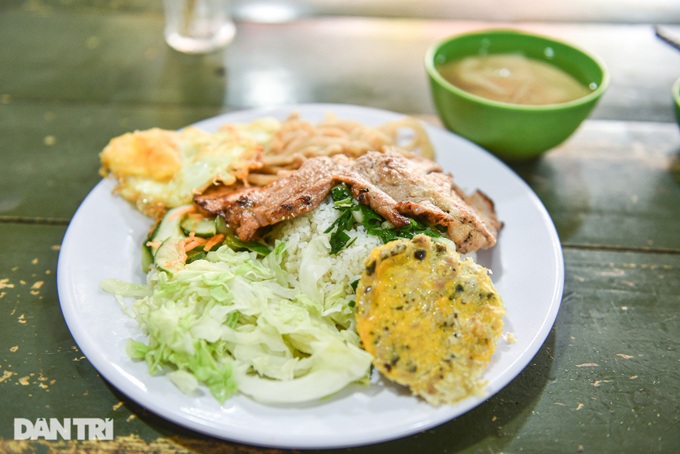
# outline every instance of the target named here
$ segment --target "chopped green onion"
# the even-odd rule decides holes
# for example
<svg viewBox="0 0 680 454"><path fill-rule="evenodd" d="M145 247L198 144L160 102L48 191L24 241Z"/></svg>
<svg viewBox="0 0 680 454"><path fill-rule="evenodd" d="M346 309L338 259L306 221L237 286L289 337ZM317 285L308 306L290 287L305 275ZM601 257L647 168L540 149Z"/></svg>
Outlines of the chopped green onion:
<svg viewBox="0 0 680 454"><path fill-rule="evenodd" d="M342 182L331 190L331 196L334 202L334 208L342 213L326 230L325 233L332 233L330 240L332 254L336 254L353 243L355 239L351 237L346 233L357 225L362 225L369 235L378 236L384 244L398 238L412 238L418 234L424 234L431 237L441 237L445 229L439 225L431 227L412 218L409 219L409 223L403 227L397 228L367 205L358 203L352 196L350 188Z"/></svg>

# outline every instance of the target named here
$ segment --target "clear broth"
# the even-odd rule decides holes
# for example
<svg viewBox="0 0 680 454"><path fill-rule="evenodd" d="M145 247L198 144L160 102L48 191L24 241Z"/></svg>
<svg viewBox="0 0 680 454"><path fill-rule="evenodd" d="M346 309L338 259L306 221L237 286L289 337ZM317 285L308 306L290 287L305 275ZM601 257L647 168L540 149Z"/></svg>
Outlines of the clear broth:
<svg viewBox="0 0 680 454"><path fill-rule="evenodd" d="M508 53L473 56L466 57L439 65L437 69L442 76L453 85L478 96L497 101L516 104L539 105L562 103L580 98L590 93L590 89L562 70L545 62L527 57L518 53Z"/></svg>

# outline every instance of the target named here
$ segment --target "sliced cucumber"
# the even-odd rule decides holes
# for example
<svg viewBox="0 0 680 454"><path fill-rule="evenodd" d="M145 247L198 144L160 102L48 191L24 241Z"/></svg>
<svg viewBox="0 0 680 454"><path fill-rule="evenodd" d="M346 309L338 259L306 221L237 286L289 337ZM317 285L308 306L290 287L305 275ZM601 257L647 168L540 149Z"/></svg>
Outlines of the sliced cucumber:
<svg viewBox="0 0 680 454"><path fill-rule="evenodd" d="M187 236L193 232L196 236L204 238L209 238L215 235L217 232L215 221L213 218L206 218L196 219L188 217L181 221L180 226L184 234Z"/></svg>
<svg viewBox="0 0 680 454"><path fill-rule="evenodd" d="M154 258L154 264L159 269L170 273L174 273L180 270L184 267L187 256L180 244L180 242L184 237L171 237L165 239L157 249Z"/></svg>
<svg viewBox="0 0 680 454"><path fill-rule="evenodd" d="M186 254L179 246L179 241L187 237L180 226L185 218L183 213L187 211L188 206L184 205L168 210L151 234L143 246L142 257L142 263L145 273L152 264L158 268L165 271L172 272L176 271L182 267L186 258Z"/></svg>
<svg viewBox="0 0 680 454"><path fill-rule="evenodd" d="M187 251L187 255L186 264L192 263L192 262L206 258L207 254L207 253L201 246L190 251Z"/></svg>
<svg viewBox="0 0 680 454"><path fill-rule="evenodd" d="M226 223L226 222L225 218L219 215L214 219L214 225L217 233L220 233L225 235L225 236L234 234L233 232Z"/></svg>
<svg viewBox="0 0 680 454"><path fill-rule="evenodd" d="M141 257L142 272L147 273L149 269L154 262L153 254L150 247L145 242L142 246Z"/></svg>
<svg viewBox="0 0 680 454"><path fill-rule="evenodd" d="M149 238L151 251L155 256L160 244L162 244L167 238L184 238L185 236L181 228L181 223L184 217L181 213L187 209L187 206L179 206L168 211L160 222L157 227L152 233Z"/></svg>
<svg viewBox="0 0 680 454"><path fill-rule="evenodd" d="M187 263L204 258L208 253L200 248L188 252L184 250L180 243L192 234L199 237L208 238L212 237L219 233L225 236L224 242L216 245L213 250L225 244L235 250L250 250L262 255L267 255L271 250L271 246L259 241L253 241L245 242L240 240L226 223L223 217L197 219L192 217L187 217L183 213L188 211L186 206L179 206L168 211L151 234L143 246L142 255L142 265L145 272L153 265L158 269L172 274L182 269Z"/></svg>

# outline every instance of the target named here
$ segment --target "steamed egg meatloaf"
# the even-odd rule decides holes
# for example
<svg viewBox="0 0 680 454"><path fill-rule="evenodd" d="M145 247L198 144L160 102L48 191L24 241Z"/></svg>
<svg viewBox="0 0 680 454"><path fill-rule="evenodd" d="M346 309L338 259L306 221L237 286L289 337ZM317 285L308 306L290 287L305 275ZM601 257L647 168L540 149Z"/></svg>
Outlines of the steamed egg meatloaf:
<svg viewBox="0 0 680 454"><path fill-rule="evenodd" d="M488 274L488 270L469 259L465 259L443 242L419 234L411 240L397 240L375 248L368 258L357 288L357 330L365 349L372 355L374 366L388 379L405 386L431 404L450 404L475 394L480 394L484 383L481 378L490 360L502 331L504 310L502 301Z"/></svg>

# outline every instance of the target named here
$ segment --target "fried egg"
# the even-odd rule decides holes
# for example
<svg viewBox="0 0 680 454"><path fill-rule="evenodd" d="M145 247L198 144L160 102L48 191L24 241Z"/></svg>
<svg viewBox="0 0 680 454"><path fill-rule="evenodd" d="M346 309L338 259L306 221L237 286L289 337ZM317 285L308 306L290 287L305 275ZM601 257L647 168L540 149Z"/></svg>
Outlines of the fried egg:
<svg viewBox="0 0 680 454"><path fill-rule="evenodd" d="M173 207L192 203L193 195L202 192L211 185L217 183L232 184L238 179L245 179L249 171L260 166L258 157L280 127L280 122L272 118L262 118L246 124L232 124L213 133L206 132L194 127L190 127L177 131L156 128L128 133L113 138L100 154L101 164L100 175L105 176L111 175L119 181L115 192L133 204L144 214L156 217Z"/></svg>

